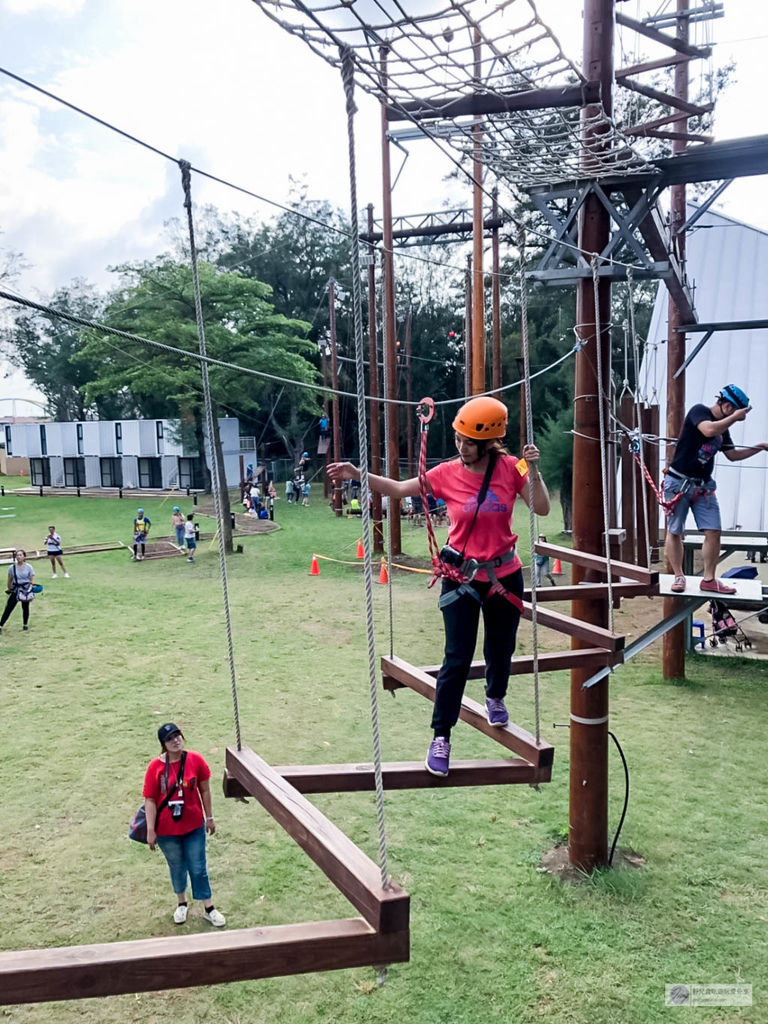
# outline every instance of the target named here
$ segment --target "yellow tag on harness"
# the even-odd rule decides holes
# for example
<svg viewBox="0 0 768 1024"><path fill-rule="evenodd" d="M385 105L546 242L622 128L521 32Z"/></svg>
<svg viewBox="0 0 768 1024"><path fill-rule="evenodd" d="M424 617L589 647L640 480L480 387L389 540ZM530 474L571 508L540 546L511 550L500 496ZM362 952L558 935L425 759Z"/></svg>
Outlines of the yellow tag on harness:
<svg viewBox="0 0 768 1024"><path fill-rule="evenodd" d="M518 472L521 476L525 476L529 470L529 466L527 462L523 457L516 464L516 468Z"/></svg>

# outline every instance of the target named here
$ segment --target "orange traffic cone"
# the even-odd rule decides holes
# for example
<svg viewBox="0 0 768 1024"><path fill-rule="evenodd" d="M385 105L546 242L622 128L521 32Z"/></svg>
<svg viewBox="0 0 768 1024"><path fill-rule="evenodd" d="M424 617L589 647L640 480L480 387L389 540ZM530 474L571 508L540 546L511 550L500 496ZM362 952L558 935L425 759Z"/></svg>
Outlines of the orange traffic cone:
<svg viewBox="0 0 768 1024"><path fill-rule="evenodd" d="M320 572L317 558L316 554L313 554L311 563L310 574L312 576L319 576Z"/></svg>
<svg viewBox="0 0 768 1024"><path fill-rule="evenodd" d="M380 573L378 581L379 584L388 584L389 580L386 563L386 559L382 556L381 561Z"/></svg>
<svg viewBox="0 0 768 1024"><path fill-rule="evenodd" d="M555 559L553 565L553 569L552 571L555 576L563 575L561 563L561 559Z"/></svg>
<svg viewBox="0 0 768 1024"><path fill-rule="evenodd" d="M364 553L364 549L362 539L361 537L357 542L357 551L356 558L361 559L365 557Z"/></svg>

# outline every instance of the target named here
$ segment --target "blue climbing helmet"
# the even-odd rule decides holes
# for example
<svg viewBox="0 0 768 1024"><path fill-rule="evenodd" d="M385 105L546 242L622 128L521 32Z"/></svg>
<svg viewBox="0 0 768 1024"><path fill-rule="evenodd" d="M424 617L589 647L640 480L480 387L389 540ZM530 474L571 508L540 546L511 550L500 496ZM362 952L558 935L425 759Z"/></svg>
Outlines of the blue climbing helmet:
<svg viewBox="0 0 768 1024"><path fill-rule="evenodd" d="M180 508L178 506L174 506L173 508L173 512L176 513L180 512Z"/></svg>
<svg viewBox="0 0 768 1024"><path fill-rule="evenodd" d="M144 512L143 508L139 508L137 514L140 516L144 514Z"/></svg>
<svg viewBox="0 0 768 1024"><path fill-rule="evenodd" d="M720 392L719 398L732 404L738 409L744 409L749 405L749 401L748 397L744 391L736 385L732 384L727 384Z"/></svg>

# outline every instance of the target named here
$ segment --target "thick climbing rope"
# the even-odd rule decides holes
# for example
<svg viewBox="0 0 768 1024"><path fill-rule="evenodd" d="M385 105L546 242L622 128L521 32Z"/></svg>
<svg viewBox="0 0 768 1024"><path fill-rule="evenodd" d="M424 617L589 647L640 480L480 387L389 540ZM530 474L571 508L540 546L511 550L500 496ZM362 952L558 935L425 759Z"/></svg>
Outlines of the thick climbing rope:
<svg viewBox="0 0 768 1024"><path fill-rule="evenodd" d="M219 455L215 441L216 437L213 406L209 379L205 333L192 208L190 163L181 159L180 164L184 202L187 213L190 247L190 256L193 278L196 321L201 360L201 368L207 429L211 455L211 466L214 502L219 540L218 544L220 573L225 620L237 749L242 747L235 662L228 585L226 557L224 542L224 519L221 499L222 489L227 483L221 479Z"/></svg>
<svg viewBox="0 0 768 1024"><path fill-rule="evenodd" d="M523 371L526 423L526 440L529 445L534 443L532 400L530 378L530 362L525 253L526 238L525 231L521 230L519 239L521 342L523 361ZM529 526L531 569L530 576L534 700L536 742L540 743L540 707L539 666L536 575L534 566L535 548L538 536L531 481L529 475Z"/></svg>
<svg viewBox="0 0 768 1024"><path fill-rule="evenodd" d="M384 793L382 777L377 672L373 610L373 587L371 557L371 525L368 472L366 455L368 444L365 402L361 278L358 239L359 234L354 121L356 110L354 99L354 67L352 50L344 47L341 51L342 65L341 71L346 100L352 245L350 249L352 274L352 299L356 368L358 437L361 456L360 469L362 525L362 536L364 552L364 580L374 769L375 793L379 847L379 862L382 888L387 888L390 884L384 809ZM393 515L393 504L390 499L389 515Z"/></svg>
<svg viewBox="0 0 768 1024"><path fill-rule="evenodd" d="M610 545L610 516L607 467L608 457L606 439L605 407L608 397L603 387L602 346L602 331L599 304L599 256L594 252L591 261L594 301L596 352L597 392L599 416L601 478L602 492L604 549L606 568L610 631L614 633L614 608Z"/></svg>

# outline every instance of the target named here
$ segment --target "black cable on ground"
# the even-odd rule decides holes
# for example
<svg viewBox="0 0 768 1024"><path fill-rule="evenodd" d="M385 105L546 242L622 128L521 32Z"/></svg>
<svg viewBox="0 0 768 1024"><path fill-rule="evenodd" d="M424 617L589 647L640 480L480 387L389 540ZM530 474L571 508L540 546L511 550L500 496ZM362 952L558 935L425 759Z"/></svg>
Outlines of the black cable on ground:
<svg viewBox="0 0 768 1024"><path fill-rule="evenodd" d="M624 803L620 819L613 841L608 859L608 867L612 866L613 857L621 830L623 826L628 808L629 794L629 774L627 762L622 749L614 733L609 730L608 734L613 741L620 755L624 769L625 779L625 794Z"/></svg>

